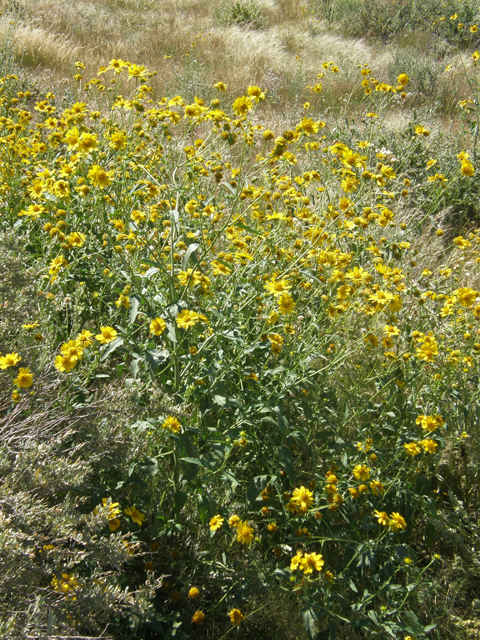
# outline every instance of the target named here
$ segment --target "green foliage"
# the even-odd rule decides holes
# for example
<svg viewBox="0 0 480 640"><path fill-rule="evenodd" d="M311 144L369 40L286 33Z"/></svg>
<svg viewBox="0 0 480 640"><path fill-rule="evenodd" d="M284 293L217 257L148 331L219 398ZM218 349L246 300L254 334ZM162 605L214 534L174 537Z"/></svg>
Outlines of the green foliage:
<svg viewBox="0 0 480 640"><path fill-rule="evenodd" d="M315 3L318 13L330 22L338 24L345 34L352 37L365 37L374 39L389 40L398 35L426 33L437 36L442 40L458 46L476 46L478 36L469 32L468 27L479 20L479 11L477 3L471 0L450 0L446 3L440 3L435 0L424 2L413 0L404 0L397 2L374 0L367 2L363 0L322 0ZM459 23L465 26L459 28Z"/></svg>
<svg viewBox="0 0 480 640"><path fill-rule="evenodd" d="M477 196L476 140L478 117L475 101L465 103L463 135L454 140L427 128L429 113L408 109L408 77L395 78L396 89L362 66L357 87L359 118L347 118L333 111L327 123L304 114L294 128L273 133L262 123L263 90L252 86L231 104L194 98L191 105L175 94L153 103L147 68L115 59L68 104L51 94L35 101L11 76L1 81L0 216L5 264L0 290L4 309L9 309L0 347L2 432L0 537L3 545L0 619L3 633L15 639L24 633L100 637L104 630L116 639L226 637L238 622L238 638L273 638L440 638L456 632L437 601L438 585L450 581L449 564L460 553L463 569L449 611L475 613L473 593L478 581L478 563L468 558L478 546L480 398L478 352L480 234L474 230L445 243L444 216L463 193ZM397 132L386 126L389 113L401 105L409 117ZM330 61L321 80L326 87L339 69ZM115 78L117 95L104 89Z"/></svg>
<svg viewBox="0 0 480 640"><path fill-rule="evenodd" d="M221 24L232 25L237 25L243 27L255 29L260 29L265 26L265 17L255 0L234 0L226 4L217 14L217 19Z"/></svg>

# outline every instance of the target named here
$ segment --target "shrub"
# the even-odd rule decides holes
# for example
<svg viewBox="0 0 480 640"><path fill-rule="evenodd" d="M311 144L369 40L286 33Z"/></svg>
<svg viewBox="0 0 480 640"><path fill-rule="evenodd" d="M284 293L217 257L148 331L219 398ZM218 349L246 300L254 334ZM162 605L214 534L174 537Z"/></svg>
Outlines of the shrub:
<svg viewBox="0 0 480 640"><path fill-rule="evenodd" d="M402 73L391 86L364 64L357 77L359 119L321 121L304 113L292 128L273 133L263 122L264 90L253 85L231 103L197 97L189 104L177 94L152 102L149 69L117 58L78 90L77 101L67 105L50 92L37 101L10 76L1 81L0 228L22 248L23 278L6 277L4 308L13 308L0 353L2 430L0 520L3 554L1 623L11 638L24 632L101 636L104 630L115 638L222 637L235 627L248 638L337 637L441 637L449 625L435 598L456 548L465 556L478 546L478 417L479 413L478 352L480 234L475 229L446 242L440 221L448 198L462 192L476 193L475 145L465 145L477 111L467 117L465 137L450 142L429 127L426 113L411 111L407 124L395 133L383 123L393 109L408 109L410 79ZM328 61L306 95L319 94L339 70ZM460 584L468 612L479 570L472 560L468 581ZM104 89L115 78L115 93Z"/></svg>
<svg viewBox="0 0 480 640"><path fill-rule="evenodd" d="M220 23L228 25L235 25L255 29L260 29L265 26L265 18L255 0L236 0L225 5L221 11L216 15Z"/></svg>

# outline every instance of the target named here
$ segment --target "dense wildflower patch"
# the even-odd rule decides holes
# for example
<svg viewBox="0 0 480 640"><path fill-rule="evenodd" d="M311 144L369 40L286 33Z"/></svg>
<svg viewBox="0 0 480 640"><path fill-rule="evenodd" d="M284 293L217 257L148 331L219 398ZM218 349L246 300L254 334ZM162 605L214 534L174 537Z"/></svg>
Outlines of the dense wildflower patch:
<svg viewBox="0 0 480 640"><path fill-rule="evenodd" d="M184 637L200 637L201 629L250 628L265 592L286 599L301 614L310 639L318 632L368 633L373 637L425 637L437 623L420 601L430 597L431 578L441 560L434 547L447 511L458 507L476 509L476 501L459 490L456 495L436 471L442 455L465 447L476 429L473 408L478 406L478 354L480 350L479 234L472 230L443 243L440 213L444 194L475 179L473 153L458 148L453 159L435 158L435 142L425 125L411 121L406 128L404 157L381 145L383 130L378 117L407 98L409 77L401 73L396 87L379 81L366 66L360 70L366 109L357 129L336 130L314 114L304 115L292 129L274 132L262 124L261 107L268 93L253 85L230 104L218 82L219 99L186 103L180 95L153 99L146 67L115 59L67 105L50 93L40 100L20 88L14 76L1 78L0 228L21 237L37 272L35 313L5 333L0 363L2 384L9 389L3 414L32 412L47 380L56 380L59 403L72 413L115 380L138 397L139 419L128 426L143 442L142 457L95 471L96 482L64 487L65 507L82 519L56 543L53 523L44 528L42 549L37 548L36 589L56 611L63 627L90 634L129 616L133 629L168 633L181 627ZM95 564L95 552L112 546L114 571L104 557ZM424 165L421 172L405 160L413 148ZM338 68L327 62L320 78ZM3 522L9 527L16 517L7 511ZM105 91L113 79L118 93Z"/></svg>

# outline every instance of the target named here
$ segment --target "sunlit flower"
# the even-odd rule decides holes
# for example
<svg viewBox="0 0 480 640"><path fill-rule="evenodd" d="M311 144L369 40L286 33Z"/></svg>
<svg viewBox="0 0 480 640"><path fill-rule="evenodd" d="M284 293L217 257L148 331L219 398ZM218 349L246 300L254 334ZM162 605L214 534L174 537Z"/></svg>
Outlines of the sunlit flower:
<svg viewBox="0 0 480 640"><path fill-rule="evenodd" d="M307 510L313 503L313 494L310 490L303 486L299 488L294 489L291 500L300 510Z"/></svg>
<svg viewBox="0 0 480 640"><path fill-rule="evenodd" d="M111 342L117 338L118 332L113 328L109 326L104 326L100 328L100 334L95 336L96 340L102 344L107 344Z"/></svg>
<svg viewBox="0 0 480 640"><path fill-rule="evenodd" d="M407 526L407 524L405 520L399 513L395 512L393 512L390 517L389 522L389 526L392 531L397 531L405 529Z"/></svg>
<svg viewBox="0 0 480 640"><path fill-rule="evenodd" d="M0 357L0 369L6 369L11 367L14 366L20 362L22 358L17 354L19 353L10 353Z"/></svg>
<svg viewBox="0 0 480 640"><path fill-rule="evenodd" d="M172 416L168 416L164 421L162 424L162 428L170 430L172 433L176 434L180 432L181 430L181 424L177 418Z"/></svg>
<svg viewBox="0 0 480 640"><path fill-rule="evenodd" d="M221 528L224 522L224 518L223 517L219 515L215 515L215 516L211 518L209 523L210 529L210 530L214 532Z"/></svg>
<svg viewBox="0 0 480 640"><path fill-rule="evenodd" d="M29 368L25 368L21 367L16 378L14 380L15 385L20 388L30 388L33 384L33 375Z"/></svg>

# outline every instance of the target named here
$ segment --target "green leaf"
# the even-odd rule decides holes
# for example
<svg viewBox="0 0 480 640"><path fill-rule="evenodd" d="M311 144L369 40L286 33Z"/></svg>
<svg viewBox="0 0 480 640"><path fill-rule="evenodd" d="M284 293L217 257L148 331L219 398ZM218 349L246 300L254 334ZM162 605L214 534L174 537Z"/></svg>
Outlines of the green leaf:
<svg viewBox="0 0 480 640"><path fill-rule="evenodd" d="M196 458L187 457L183 457L182 456L181 461L200 466L204 468L205 468L205 465L200 459Z"/></svg>
<svg viewBox="0 0 480 640"><path fill-rule="evenodd" d="M133 379L135 379L138 373L139 369L140 358L137 358L133 359L130 365L130 370L133 377Z"/></svg>
<svg viewBox="0 0 480 640"><path fill-rule="evenodd" d="M295 476L294 461L293 455L291 451L288 447L282 446L279 451L279 455L283 468L291 482L293 484L295 480Z"/></svg>
<svg viewBox="0 0 480 640"><path fill-rule="evenodd" d="M132 324L136 319L138 312L140 304L140 300L138 296L133 296L133 299L132 297L130 302L129 317L129 323Z"/></svg>
<svg viewBox="0 0 480 640"><path fill-rule="evenodd" d="M250 486L247 493L247 497L250 503L253 505L259 497L260 492L269 484L270 480L270 476L262 475L263 476L258 476L252 479Z"/></svg>
<svg viewBox="0 0 480 640"><path fill-rule="evenodd" d="M247 231L252 234L257 235L259 234L259 232L251 227L241 222L237 221L238 222L235 222L233 226L239 227Z"/></svg>
<svg viewBox="0 0 480 640"><path fill-rule="evenodd" d="M102 362L106 360L111 353L112 353L118 348L122 346L124 342L124 338L117 338L109 344L103 352L101 358L100 356L100 361Z"/></svg>
<svg viewBox="0 0 480 640"><path fill-rule="evenodd" d="M146 271L142 276L143 278L150 279L151 277L152 276L160 271L160 269L156 267L152 267Z"/></svg>
<svg viewBox="0 0 480 640"><path fill-rule="evenodd" d="M163 365L169 360L170 354L168 350L159 348L160 349L148 350L146 352L146 360L153 371L156 371L159 367Z"/></svg>
<svg viewBox="0 0 480 640"><path fill-rule="evenodd" d="M149 265L154 267L159 268L159 270L163 269L163 265L160 263L147 259L142 258L141 261L142 265L143 264Z"/></svg>
<svg viewBox="0 0 480 640"><path fill-rule="evenodd" d="M187 493L181 490L177 490L174 495L174 497L175 511L179 512L182 509L186 502L188 497Z"/></svg>
<svg viewBox="0 0 480 640"><path fill-rule="evenodd" d="M199 248L199 244L195 243L193 243L189 245L187 250L183 258L182 263L182 267L184 271L186 269L190 258L192 258L192 262L197 265L198 259L196 255L195 256L195 251Z"/></svg>
<svg viewBox="0 0 480 640"><path fill-rule="evenodd" d="M436 539L436 528L431 522L427 521L427 523L425 527L425 533L424 535L425 539L425 543L428 548L431 549L435 543Z"/></svg>
<svg viewBox="0 0 480 640"><path fill-rule="evenodd" d="M302 617L305 629L307 633L308 640L315 640L316 632L316 628L317 618L315 613L311 607L302 611Z"/></svg>
<svg viewBox="0 0 480 640"><path fill-rule="evenodd" d="M232 497L237 487L239 486L240 482L236 477L231 471L227 471L222 474L221 479L222 479L229 484L229 487Z"/></svg>
<svg viewBox="0 0 480 640"><path fill-rule="evenodd" d="M152 457L147 457L138 464L135 468L136 473L138 474L140 478L145 479L153 476L157 474L159 470L158 463L157 459Z"/></svg>

